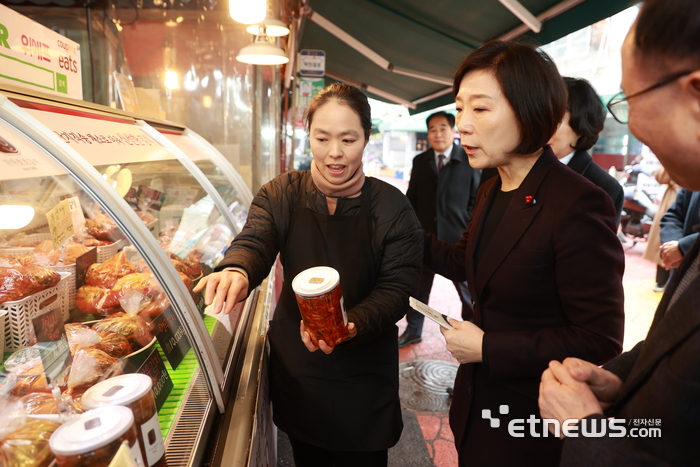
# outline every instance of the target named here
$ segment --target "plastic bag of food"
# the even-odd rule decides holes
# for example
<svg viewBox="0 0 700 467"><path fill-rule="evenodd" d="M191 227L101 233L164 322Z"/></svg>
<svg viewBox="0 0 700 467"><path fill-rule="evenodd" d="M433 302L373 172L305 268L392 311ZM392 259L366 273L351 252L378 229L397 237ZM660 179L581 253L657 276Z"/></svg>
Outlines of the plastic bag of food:
<svg viewBox="0 0 700 467"><path fill-rule="evenodd" d="M133 352L132 348L127 338L120 334L113 332L101 332L97 334L101 337L100 342L95 345L95 348L99 349L110 355L110 356L119 358L124 357Z"/></svg>
<svg viewBox="0 0 700 467"><path fill-rule="evenodd" d="M99 321L92 326L93 330L100 332L113 332L123 335L129 342L134 352L149 344L154 337L150 330L147 322L137 314L129 314L120 312Z"/></svg>
<svg viewBox="0 0 700 467"><path fill-rule="evenodd" d="M105 316L113 314L123 310L118 306L114 308L108 308L104 307L104 298L110 291L110 289L100 286L86 285L79 288L76 293L76 299L75 303L77 308L85 314L97 314Z"/></svg>
<svg viewBox="0 0 700 467"><path fill-rule="evenodd" d="M33 393L23 396L20 400L23 405L23 410L28 414L78 414L84 411L81 405L75 401L68 395L61 394L59 389L55 388L51 393Z"/></svg>
<svg viewBox="0 0 700 467"><path fill-rule="evenodd" d="M118 358L113 357L98 349L88 349L82 348L77 350L73 360L68 378L68 388L69 394L76 390L84 389L110 377L122 374L123 368L123 362Z"/></svg>
<svg viewBox="0 0 700 467"><path fill-rule="evenodd" d="M164 310L170 306L170 302L164 292L159 294L153 297L143 306L141 308L138 313L146 322L151 322L164 311Z"/></svg>
<svg viewBox="0 0 700 467"><path fill-rule="evenodd" d="M54 456L49 447L49 440L51 435L61 424L57 422L48 420L27 419L26 423L16 430L11 432L0 440L0 466L17 467L46 467L53 461Z"/></svg>
<svg viewBox="0 0 700 467"><path fill-rule="evenodd" d="M86 273L85 283L88 285L103 286L101 287L112 288L120 278L129 274L136 272L132 264L128 259L125 250L118 253L106 262L98 264L94 264L89 267Z"/></svg>
<svg viewBox="0 0 700 467"><path fill-rule="evenodd" d="M181 272L194 279L198 277L202 274L202 267L200 263L191 259L183 258L173 253L169 254L171 262L178 271Z"/></svg>
<svg viewBox="0 0 700 467"><path fill-rule="evenodd" d="M104 301L101 305L106 308L112 308L120 305L120 300L124 297L127 292L137 292L147 299L151 298L161 292L162 290L156 278L151 273L134 273L122 277L116 282L109 293L105 297ZM132 308L134 314L138 312L138 308ZM126 312L130 312L126 308L122 305Z"/></svg>
<svg viewBox="0 0 700 467"><path fill-rule="evenodd" d="M80 348L92 348L101 341L101 336L95 331L88 326L80 323L69 323L64 326L71 354L75 356L75 352Z"/></svg>
<svg viewBox="0 0 700 467"><path fill-rule="evenodd" d="M60 274L48 268L37 265L23 265L14 267L0 267L0 304L9 301L15 301L51 287L55 286L60 282L61 278Z"/></svg>

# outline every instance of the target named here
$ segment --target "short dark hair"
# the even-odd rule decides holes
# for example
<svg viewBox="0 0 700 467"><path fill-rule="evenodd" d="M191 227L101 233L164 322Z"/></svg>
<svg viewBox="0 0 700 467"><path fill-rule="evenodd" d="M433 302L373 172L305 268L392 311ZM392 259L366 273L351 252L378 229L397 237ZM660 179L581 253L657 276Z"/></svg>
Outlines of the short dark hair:
<svg viewBox="0 0 700 467"><path fill-rule="evenodd" d="M606 116L606 112L598 95L591 85L588 80L568 77L563 77L568 93L567 110L570 114L569 125L579 137L576 144L572 149L579 150L587 150L593 147L598 139L599 133L603 130Z"/></svg>
<svg viewBox="0 0 700 467"><path fill-rule="evenodd" d="M565 113L566 103L566 92L563 82L553 61L545 52L536 49L534 45L493 40L485 44L465 58L456 71L453 83L453 90L456 97L463 77L474 70L487 70L492 72L499 83L504 95L514 111L520 131L520 142L513 152L519 154L530 154L545 146L555 132Z"/></svg>
<svg viewBox="0 0 700 467"><path fill-rule="evenodd" d="M303 117L307 130L309 130L315 113L322 106L331 101L335 101L342 105L346 105L352 109L358 116L362 127L364 131L365 141L368 141L370 136L372 127L371 116L371 109L367 97L359 88L343 83L336 82L326 87L320 91L314 96L306 110Z"/></svg>
<svg viewBox="0 0 700 467"><path fill-rule="evenodd" d="M438 111L428 116L426 120L426 126L429 130L430 124L430 122L433 118L442 117L446 118L448 123L449 124L451 128L455 126L455 116L452 114L448 113L444 111Z"/></svg>
<svg viewBox="0 0 700 467"><path fill-rule="evenodd" d="M700 67L700 2L696 0L648 0L643 4L634 27L636 52L641 56L643 61L649 60L658 61L668 64L676 62L689 62L692 67Z"/></svg>

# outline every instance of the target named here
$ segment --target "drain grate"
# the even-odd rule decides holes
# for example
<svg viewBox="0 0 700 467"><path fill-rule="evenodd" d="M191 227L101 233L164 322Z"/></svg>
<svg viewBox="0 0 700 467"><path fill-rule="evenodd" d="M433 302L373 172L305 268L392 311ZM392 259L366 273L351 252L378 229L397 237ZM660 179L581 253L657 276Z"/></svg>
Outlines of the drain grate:
<svg viewBox="0 0 700 467"><path fill-rule="evenodd" d="M459 365L452 362L437 360L419 360L399 364L399 391L402 408L406 410L433 412L448 412L451 401L448 392L448 387L452 389Z"/></svg>

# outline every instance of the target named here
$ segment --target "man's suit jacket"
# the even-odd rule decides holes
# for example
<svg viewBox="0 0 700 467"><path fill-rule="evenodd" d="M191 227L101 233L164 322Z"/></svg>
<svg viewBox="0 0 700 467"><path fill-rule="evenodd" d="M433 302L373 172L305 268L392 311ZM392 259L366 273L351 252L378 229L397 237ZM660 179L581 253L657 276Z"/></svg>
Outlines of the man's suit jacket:
<svg viewBox="0 0 700 467"><path fill-rule="evenodd" d="M640 466L683 466L700 465L700 444L697 439L700 434L700 274L689 284L670 308L669 304L681 280L700 253L700 239L698 239L685 256L680 266L667 285L647 337L630 351L623 354L608 363L605 368L614 373L624 382L613 406L603 415L587 417L601 420L611 416L626 420L627 437L583 438L567 438L564 443L561 466L579 466L616 467L629 465ZM661 437L631 437L630 430L635 427L634 420L647 420L647 425L637 425L638 428L649 428L648 420L654 420L653 428L657 428L656 422L660 420Z"/></svg>
<svg viewBox="0 0 700 467"><path fill-rule="evenodd" d="M471 407L474 393L486 394L486 407L494 411L501 404L517 404L524 399L527 411L539 416L537 401L540 376L551 360L577 356L603 364L621 351L624 322L624 301L622 283L625 257L614 226L615 213L612 201L602 190L560 163L548 146L515 192L503 217L488 245L477 269L472 262L492 200L500 189L500 176L488 180L479 191L472 221L458 244L449 245L428 234L425 238L425 264L434 271L452 280L467 280L474 302L474 323L485 331L483 346L485 363L459 365L450 418L458 450L465 435L468 420L480 419L482 407ZM523 453L514 449L510 465L517 465ZM508 449L486 439L484 449ZM502 400L504 394L514 394L514 400Z"/></svg>
<svg viewBox="0 0 700 467"><path fill-rule="evenodd" d="M660 223L660 239L662 244L671 241L679 241L678 245L681 252L684 256L694 243L700 234L693 232L693 227L700 224L700 192L694 192L682 188L677 191L676 199L669 209L662 217Z"/></svg>
<svg viewBox="0 0 700 467"><path fill-rule="evenodd" d="M424 231L435 234L441 239L449 243L456 243L471 220L471 213L474 206L479 183L480 171L472 168L469 164L467 156L462 147L453 143L452 153L449 161L438 176L434 150L432 148L416 156L413 160L412 172L406 195L413 207Z"/></svg>
<svg viewBox="0 0 700 467"><path fill-rule="evenodd" d="M621 212L624 200L624 191L619 182L596 163L587 151L580 150L575 152L572 158L567 165L571 169L580 174L605 191L611 198L615 207L616 213L616 225L620 225Z"/></svg>

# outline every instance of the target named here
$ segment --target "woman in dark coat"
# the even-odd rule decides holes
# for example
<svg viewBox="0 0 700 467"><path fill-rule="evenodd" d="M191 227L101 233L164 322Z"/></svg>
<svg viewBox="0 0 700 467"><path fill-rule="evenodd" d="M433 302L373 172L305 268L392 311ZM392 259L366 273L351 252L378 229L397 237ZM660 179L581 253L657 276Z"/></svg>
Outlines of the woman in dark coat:
<svg viewBox="0 0 700 467"><path fill-rule="evenodd" d="M371 131L370 109L366 96L355 87L335 83L317 94L307 110L307 121L314 160L310 171L294 171L280 175L263 187L253 201L245 227L232 243L219 267L224 270L204 278L196 290L207 288L205 300L207 304L214 302L214 312L228 312L268 275L278 253L283 264L284 280L280 300L270 324L271 397L275 424L290 436L296 466L387 466L387 449L398 442L402 428L398 388L398 348L396 323L403 315L422 272L422 231L410 204L401 192L380 180L363 176L362 155ZM348 319L349 339L331 348L321 339L316 347L305 330L291 285L292 279L303 270L317 266L329 266L338 270Z"/></svg>
<svg viewBox="0 0 700 467"><path fill-rule="evenodd" d="M498 175L488 180L479 190L471 223L458 244L450 246L431 235L425 235L425 265L453 281L468 281L474 302L474 323L451 321L455 330L443 330L448 349L460 363L450 415L460 466L557 466L562 443L544 428L537 405L539 378L550 360L576 355L602 364L621 352L624 320L622 278L625 257L615 231L615 210L608 195L583 177L562 165L547 144L566 110L566 90L551 58L527 45L495 41L486 44L465 59L455 75L454 86L457 108L457 127L471 166L476 169L497 168Z"/></svg>

